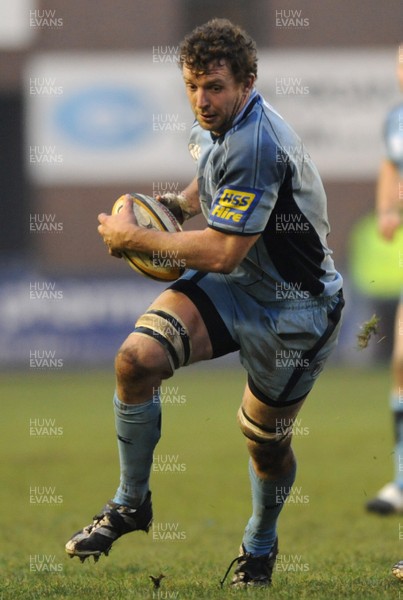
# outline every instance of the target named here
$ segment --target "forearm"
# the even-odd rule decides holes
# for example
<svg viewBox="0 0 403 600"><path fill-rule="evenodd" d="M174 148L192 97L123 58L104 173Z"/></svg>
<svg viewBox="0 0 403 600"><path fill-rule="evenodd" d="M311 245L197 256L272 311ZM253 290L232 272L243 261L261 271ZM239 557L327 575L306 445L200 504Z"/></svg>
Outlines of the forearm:
<svg viewBox="0 0 403 600"><path fill-rule="evenodd" d="M208 272L220 272L227 273L232 271L238 262L239 258L232 250L234 236L224 236L228 239L219 238L220 234L208 228L203 230L191 231L184 231L176 233L161 232L137 227L133 227L131 231L127 231L128 237L124 243L125 249L134 251L143 252L156 259L160 257L182 260L186 267Z"/></svg>
<svg viewBox="0 0 403 600"><path fill-rule="evenodd" d="M118 257L123 252L128 251L143 252L154 258L170 258L183 261L186 267L204 271L229 273L242 261L258 238L259 234L248 236L241 236L234 234L221 232L208 227L203 230L181 231L174 233L139 227L134 216L131 196L127 193L127 199L118 214L110 215L102 213L98 216L99 225L98 230L111 254Z"/></svg>

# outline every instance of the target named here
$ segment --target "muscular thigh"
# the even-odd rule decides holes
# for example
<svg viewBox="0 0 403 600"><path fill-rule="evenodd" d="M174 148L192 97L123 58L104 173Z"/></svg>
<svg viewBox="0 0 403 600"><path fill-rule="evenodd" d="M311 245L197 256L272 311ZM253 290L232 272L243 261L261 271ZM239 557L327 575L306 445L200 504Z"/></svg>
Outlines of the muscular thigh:
<svg viewBox="0 0 403 600"><path fill-rule="evenodd" d="M115 363L118 395L122 401L132 403L145 401L153 395L155 389L159 387L162 381L173 375L175 368L198 361L210 358L212 353L210 340L202 319L196 308L186 296L179 292L168 290L161 294L138 320L134 330L123 343L117 355Z"/></svg>
<svg viewBox="0 0 403 600"><path fill-rule="evenodd" d="M172 358L166 348L171 344L167 342L172 342L171 346L181 348L181 340L185 340L186 348L186 365L211 358L212 352L211 344L206 327L197 309L191 301L182 293L168 289L158 296L138 320L133 332L123 344L122 349L128 349L136 347L136 354L140 354L141 361L146 360L147 356L151 356L155 365L162 365L168 362L172 364Z"/></svg>
<svg viewBox="0 0 403 600"><path fill-rule="evenodd" d="M148 310L166 311L177 317L179 321L183 324L190 341L190 357L188 364L212 358L212 348L209 336L203 320L197 308L188 297L184 294L175 290L168 289L163 292L151 305Z"/></svg>

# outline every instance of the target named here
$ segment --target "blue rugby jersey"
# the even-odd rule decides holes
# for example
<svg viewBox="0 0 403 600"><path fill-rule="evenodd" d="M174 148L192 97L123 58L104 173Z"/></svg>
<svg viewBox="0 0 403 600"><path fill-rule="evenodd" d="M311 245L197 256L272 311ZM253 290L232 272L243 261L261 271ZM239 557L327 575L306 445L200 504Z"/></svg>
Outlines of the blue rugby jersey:
<svg viewBox="0 0 403 600"><path fill-rule="evenodd" d="M397 168L401 176L403 176L403 102L390 111L387 116L384 127L384 140L386 148L386 156Z"/></svg>
<svg viewBox="0 0 403 600"><path fill-rule="evenodd" d="M301 299L319 295L332 296L342 287L342 278L336 270L326 241L329 230L326 195L318 172L300 138L283 119L255 90L248 103L237 117L231 129L221 136L216 137L195 123L190 134L189 149L197 164L197 174L201 208L209 226L221 232L242 235L262 234L240 265L227 277L242 286L252 295L262 301Z"/></svg>

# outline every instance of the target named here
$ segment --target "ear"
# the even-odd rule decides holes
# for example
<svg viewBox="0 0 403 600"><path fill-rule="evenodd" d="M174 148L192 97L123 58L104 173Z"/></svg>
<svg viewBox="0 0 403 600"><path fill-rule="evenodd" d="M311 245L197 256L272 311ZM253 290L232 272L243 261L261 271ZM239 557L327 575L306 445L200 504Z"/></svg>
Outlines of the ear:
<svg viewBox="0 0 403 600"><path fill-rule="evenodd" d="M252 89L256 80L256 76L252 73L250 73L247 78L244 84L244 91L245 93L249 93Z"/></svg>

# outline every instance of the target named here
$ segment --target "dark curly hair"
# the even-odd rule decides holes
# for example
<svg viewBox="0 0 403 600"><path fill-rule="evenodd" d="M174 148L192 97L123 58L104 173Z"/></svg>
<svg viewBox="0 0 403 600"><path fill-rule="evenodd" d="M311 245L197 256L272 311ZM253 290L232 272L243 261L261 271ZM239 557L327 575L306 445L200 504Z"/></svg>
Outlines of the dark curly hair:
<svg viewBox="0 0 403 600"><path fill-rule="evenodd" d="M185 65L193 71L202 74L206 73L210 64L225 60L228 64L236 81L241 84L246 81L251 72L257 77L257 51L255 42L245 31L227 19L215 18L198 27L185 37L180 46L179 65L181 69Z"/></svg>

